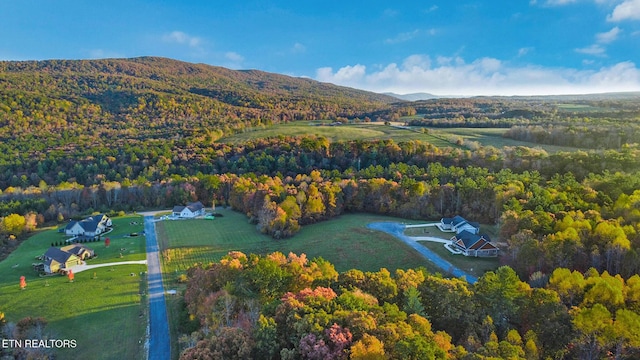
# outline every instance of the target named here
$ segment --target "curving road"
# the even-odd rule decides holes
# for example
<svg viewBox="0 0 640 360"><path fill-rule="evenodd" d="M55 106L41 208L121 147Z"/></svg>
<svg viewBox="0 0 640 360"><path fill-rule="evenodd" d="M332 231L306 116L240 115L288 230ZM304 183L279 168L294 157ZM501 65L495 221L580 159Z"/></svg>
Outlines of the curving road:
<svg viewBox="0 0 640 360"><path fill-rule="evenodd" d="M146 241L148 276L149 300L149 347L148 360L169 360L171 356L170 347L170 340L167 311L165 302L161 268L159 258L159 250L156 237L154 218L153 216L144 216L144 225Z"/></svg>
<svg viewBox="0 0 640 360"><path fill-rule="evenodd" d="M443 270L451 274L456 277L461 277L471 284L474 284L477 280L477 278L461 270L420 244L418 242L404 234L405 225L393 222L380 222L376 223L371 223L367 225L368 228L384 232L393 235L417 251L427 259Z"/></svg>

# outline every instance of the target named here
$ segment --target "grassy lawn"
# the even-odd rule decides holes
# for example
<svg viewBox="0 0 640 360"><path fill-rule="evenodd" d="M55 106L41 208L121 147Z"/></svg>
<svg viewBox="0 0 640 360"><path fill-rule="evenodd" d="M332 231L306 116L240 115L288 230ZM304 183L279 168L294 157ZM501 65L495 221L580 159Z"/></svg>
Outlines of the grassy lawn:
<svg viewBox="0 0 640 360"><path fill-rule="evenodd" d="M403 221L402 219L368 214L346 214L334 219L311 225L304 226L300 232L290 239L276 240L257 232L254 225L249 224L245 215L229 210L216 210L224 215L212 221L197 220L162 221L156 224L160 245L163 250L163 264L165 273L173 274L182 272L196 263L216 261L229 252L235 250L247 253L264 254L279 251L286 254L290 252L307 254L309 258L322 257L334 264L338 272L356 268L366 271L378 271L382 266L392 271L398 268L406 269L422 266L427 267L431 265L392 236L365 228L367 223L379 221Z"/></svg>
<svg viewBox="0 0 640 360"><path fill-rule="evenodd" d="M293 136L312 135L323 136L333 141L364 140L391 139L397 142L413 140L419 140L430 143L438 147L450 147L454 145L440 138L418 131L397 128L379 123L358 124L335 126L315 126L319 122L303 121L300 121L291 123L275 125L263 128L255 128L245 132L220 139L220 142L230 144L242 143L251 140L259 138L276 137L280 135L287 136Z"/></svg>
<svg viewBox="0 0 640 360"><path fill-rule="evenodd" d="M404 234L408 236L427 236L440 238L445 239L449 239L455 234L450 232L444 232L440 231L438 227L433 226L429 227L409 228L405 229Z"/></svg>
<svg viewBox="0 0 640 360"><path fill-rule="evenodd" d="M455 255L444 248L443 244L439 243L424 241L418 242L432 251L458 268L475 276L478 277L482 276L485 272L495 270L500 266L498 258L486 258L466 257L462 255Z"/></svg>
<svg viewBox="0 0 640 360"><path fill-rule="evenodd" d="M506 138L502 136L507 130L506 128L430 128L431 133L436 136L449 135L454 135L470 141L475 141L484 146L492 146L498 148L509 146L521 146L533 148L539 148L551 153L562 151L570 152L568 151L587 150L577 148L542 144L527 142Z"/></svg>
<svg viewBox="0 0 640 360"><path fill-rule="evenodd" d="M146 281L139 273L146 271L146 265L126 265L100 268L75 274L75 279L72 284L63 276L40 277L31 269L31 263L36 262L35 256L43 254L52 242L66 239L53 228L36 234L24 242L0 264L0 311L4 311L7 321L15 322L27 316L43 317L49 322L44 332L54 339L75 339L78 346L74 349L57 350L56 354L60 359L80 358L105 359L144 358L144 339L147 321ZM95 249L102 262L120 260L118 255L112 256L126 240L114 237L110 249L118 247L116 251L106 251L103 242L85 244ZM127 231L124 224L142 219L139 217L113 218L116 229L122 232ZM123 260L145 259L144 250L133 253L123 254ZM27 283L26 290L21 290L18 285L20 276L25 276ZM140 249L138 243L126 245L131 248ZM144 237L137 240L144 249Z"/></svg>

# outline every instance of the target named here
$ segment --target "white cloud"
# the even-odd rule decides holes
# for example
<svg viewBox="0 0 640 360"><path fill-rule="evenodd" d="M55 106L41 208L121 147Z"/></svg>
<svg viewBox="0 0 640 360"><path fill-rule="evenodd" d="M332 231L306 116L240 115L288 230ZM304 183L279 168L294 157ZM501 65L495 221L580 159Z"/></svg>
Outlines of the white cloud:
<svg viewBox="0 0 640 360"><path fill-rule="evenodd" d="M616 21L614 22L625 20L640 20L640 0L625 0L620 4L615 7L611 15L610 14L607 18L608 21Z"/></svg>
<svg viewBox="0 0 640 360"><path fill-rule="evenodd" d="M522 57L526 55L535 49L532 47L523 47L518 50L518 57Z"/></svg>
<svg viewBox="0 0 640 360"><path fill-rule="evenodd" d="M547 0L545 3L545 5L550 6L561 6L566 5L577 2L577 0ZM534 0L533 4L537 3Z"/></svg>
<svg viewBox="0 0 640 360"><path fill-rule="evenodd" d="M400 43L412 40L414 38L419 35L421 31L417 29L410 32L407 32L401 33L392 38L389 38L384 41L387 44L393 44Z"/></svg>
<svg viewBox="0 0 640 360"><path fill-rule="evenodd" d="M428 13L438 10L438 5L433 5L424 12Z"/></svg>
<svg viewBox="0 0 640 360"><path fill-rule="evenodd" d="M162 38L163 41L169 43L174 43L184 45L191 47L198 47L202 42L201 38L189 35L181 31L173 31L173 32L163 35Z"/></svg>
<svg viewBox="0 0 640 360"><path fill-rule="evenodd" d="M607 32L601 33L596 34L596 41L599 43L610 43L616 40L618 36L621 32L622 30L618 27L617 26Z"/></svg>
<svg viewBox="0 0 640 360"><path fill-rule="evenodd" d="M225 56L226 59L235 62L240 62L244 61L244 57L236 52L230 51L231 52L226 52L224 56Z"/></svg>
<svg viewBox="0 0 640 360"><path fill-rule="evenodd" d="M375 70L369 70L363 65L346 66L334 72L332 68L319 68L316 73L316 80L373 91L403 93L426 92L444 95L514 95L594 93L618 91L640 91L640 71L633 62L623 62L596 70L582 70L567 68L548 68L537 66L528 66L514 67L496 58L481 58L469 63L458 57L447 58L442 56L433 63L427 55L412 55L400 65L392 63Z"/></svg>
<svg viewBox="0 0 640 360"><path fill-rule="evenodd" d="M590 55L602 56L605 54L605 50L601 45L597 44L593 44L593 45L583 48L579 48L575 49L576 52L585 54Z"/></svg>
<svg viewBox="0 0 640 360"><path fill-rule="evenodd" d="M303 53L306 51L306 47L302 44L300 43L296 43L292 46L291 51L293 53Z"/></svg>

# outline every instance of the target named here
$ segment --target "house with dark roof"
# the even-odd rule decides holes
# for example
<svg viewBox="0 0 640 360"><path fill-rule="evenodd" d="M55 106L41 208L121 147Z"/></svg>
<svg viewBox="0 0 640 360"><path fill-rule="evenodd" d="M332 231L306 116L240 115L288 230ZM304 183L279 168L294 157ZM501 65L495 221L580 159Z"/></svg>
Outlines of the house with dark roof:
<svg viewBox="0 0 640 360"><path fill-rule="evenodd" d="M47 251L43 256L44 273L53 274L60 272L65 272L70 269L74 266L82 264L82 260L76 255L70 252L64 251L56 247L50 247Z"/></svg>
<svg viewBox="0 0 640 360"><path fill-rule="evenodd" d="M479 235L465 230L457 234L450 239L450 246L455 249L459 249L465 256L486 257L494 257L498 256L499 250L496 246L491 243L487 235Z"/></svg>
<svg viewBox="0 0 640 360"><path fill-rule="evenodd" d="M61 250L69 253L73 254L78 257L83 261L94 257L96 255L95 254L94 250L77 243L73 243L75 244L68 245L61 248Z"/></svg>
<svg viewBox="0 0 640 360"><path fill-rule="evenodd" d="M112 222L110 218L104 214L100 214L98 215L92 216L79 221L70 221L65 228L65 234L71 236L77 236L94 237L99 235L105 232L108 228L112 226Z"/></svg>
<svg viewBox="0 0 640 360"><path fill-rule="evenodd" d="M190 203L185 206L175 206L172 211L173 217L184 218L193 218L204 215L204 206L200 201Z"/></svg>
<svg viewBox="0 0 640 360"><path fill-rule="evenodd" d="M465 230L474 234L478 234L480 230L480 224L475 222L471 222L458 215L452 218L442 218L440 224L437 224L441 231L448 232L455 232L458 234Z"/></svg>

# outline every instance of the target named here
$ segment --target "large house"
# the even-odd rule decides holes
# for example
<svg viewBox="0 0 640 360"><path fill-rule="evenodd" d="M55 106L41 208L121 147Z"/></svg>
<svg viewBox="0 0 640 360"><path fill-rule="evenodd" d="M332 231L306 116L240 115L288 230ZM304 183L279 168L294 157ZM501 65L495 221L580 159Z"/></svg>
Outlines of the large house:
<svg viewBox="0 0 640 360"><path fill-rule="evenodd" d="M480 230L480 225L474 222L470 222L460 216L456 216L452 218L442 218L440 223L438 227L443 231L448 232L454 232L459 235L461 232L466 231L474 234L478 234Z"/></svg>
<svg viewBox="0 0 640 360"><path fill-rule="evenodd" d="M467 231L462 231L451 238L450 246L461 251L463 255L467 256L484 257L494 257L498 256L499 250L496 246L491 243L489 238L485 235L480 235Z"/></svg>
<svg viewBox="0 0 640 360"><path fill-rule="evenodd" d="M94 250L77 243L73 243L75 244L68 245L61 248L61 250L69 253L73 254L78 257L83 261L94 257L96 255L95 254Z"/></svg>
<svg viewBox="0 0 640 360"><path fill-rule="evenodd" d="M110 218L103 214L92 216L79 221L70 221L65 228L65 234L71 236L77 236L94 237L99 235L105 232L108 228L112 226L112 222Z"/></svg>
<svg viewBox="0 0 640 360"><path fill-rule="evenodd" d="M185 206L175 206L172 211L174 217L183 218L193 218L204 215L204 205L200 201L196 202L190 203Z"/></svg>
<svg viewBox="0 0 640 360"><path fill-rule="evenodd" d="M74 266L82 264L82 260L77 256L70 252L64 251L56 247L50 247L47 251L43 256L43 271L48 274L52 274L60 272L65 272Z"/></svg>

